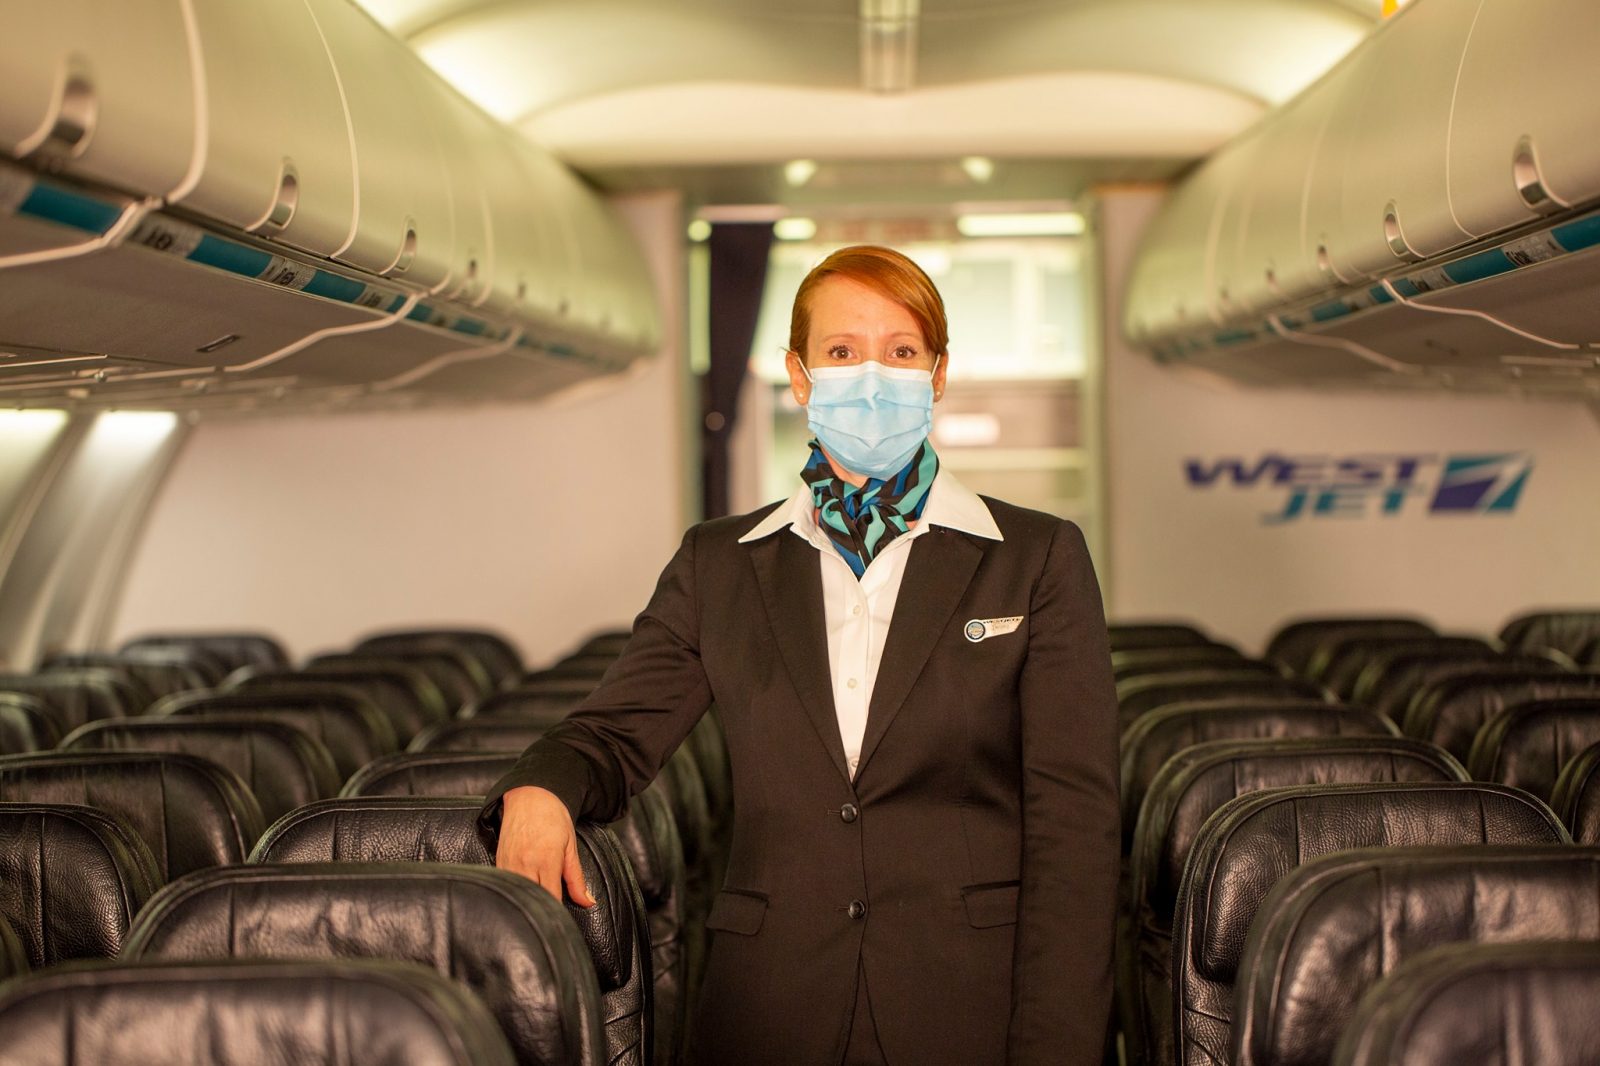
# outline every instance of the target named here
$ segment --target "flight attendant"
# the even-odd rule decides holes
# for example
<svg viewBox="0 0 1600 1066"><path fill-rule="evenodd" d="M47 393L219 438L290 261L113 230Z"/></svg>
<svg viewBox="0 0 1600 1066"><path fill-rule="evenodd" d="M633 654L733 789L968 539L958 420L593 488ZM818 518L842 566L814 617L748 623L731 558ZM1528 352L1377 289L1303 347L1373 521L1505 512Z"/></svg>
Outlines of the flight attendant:
<svg viewBox="0 0 1600 1066"><path fill-rule="evenodd" d="M1080 529L1067 520L973 494L942 467L928 434L948 369L946 312L932 281L904 255L880 246L841 248L809 273L795 296L787 361L792 391L815 435L794 496L774 506L693 526L665 570L622 655L593 694L522 756L490 794L481 822L499 864L587 906L572 821L613 821L657 773L713 701L720 709L731 759L736 819L727 874L706 923L712 932L689 1061L710 1066L968 1066L1099 1063L1109 1008L1119 829L1115 698L1100 593Z"/></svg>

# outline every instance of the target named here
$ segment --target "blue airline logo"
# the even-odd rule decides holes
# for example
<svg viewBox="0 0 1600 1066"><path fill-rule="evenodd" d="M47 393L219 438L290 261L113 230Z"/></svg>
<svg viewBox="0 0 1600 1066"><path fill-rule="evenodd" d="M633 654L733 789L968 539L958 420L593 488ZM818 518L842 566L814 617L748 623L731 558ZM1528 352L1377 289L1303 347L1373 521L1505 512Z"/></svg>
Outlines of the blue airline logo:
<svg viewBox="0 0 1600 1066"><path fill-rule="evenodd" d="M1286 493L1282 506L1261 516L1265 524L1280 524L1304 518L1390 516L1419 511L1429 514L1509 514L1515 509L1533 466L1532 456L1525 452L1455 454L1365 453L1349 455L1286 455L1269 451L1253 461L1229 456L1212 460L1189 458L1183 462L1187 485L1196 490L1272 488Z"/></svg>

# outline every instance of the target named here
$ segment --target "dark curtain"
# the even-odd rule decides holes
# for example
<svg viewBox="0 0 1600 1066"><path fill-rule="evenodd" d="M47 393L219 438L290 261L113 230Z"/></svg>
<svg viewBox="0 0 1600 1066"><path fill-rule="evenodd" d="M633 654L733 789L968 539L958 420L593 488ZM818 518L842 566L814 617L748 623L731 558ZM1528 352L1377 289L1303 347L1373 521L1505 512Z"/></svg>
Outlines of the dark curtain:
<svg viewBox="0 0 1600 1066"><path fill-rule="evenodd" d="M709 369L702 382L702 460L703 516L708 519L729 514L729 475L728 442L737 420L739 394L745 378L762 300L773 233L772 223L714 223L709 240Z"/></svg>

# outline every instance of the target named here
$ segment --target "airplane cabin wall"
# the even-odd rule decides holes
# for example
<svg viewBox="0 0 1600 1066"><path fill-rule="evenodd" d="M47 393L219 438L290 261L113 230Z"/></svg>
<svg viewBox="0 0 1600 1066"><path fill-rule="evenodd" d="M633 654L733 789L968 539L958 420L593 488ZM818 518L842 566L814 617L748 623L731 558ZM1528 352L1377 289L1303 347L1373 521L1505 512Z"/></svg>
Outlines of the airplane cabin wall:
<svg viewBox="0 0 1600 1066"><path fill-rule="evenodd" d="M686 479L699 464L686 450L683 319L685 258L680 199L675 192L622 197L617 204L641 242L658 285L663 315L663 349L621 377L591 382L537 404L201 422L158 497L128 572L110 643L158 630L251 628L276 634L296 657L343 646L374 629L425 624L484 625L500 629L516 641L531 665L567 652L595 629L631 626L690 520Z"/></svg>
<svg viewBox="0 0 1600 1066"><path fill-rule="evenodd" d="M1595 531L1600 529L1600 424L1585 404L1490 395L1247 388L1161 368L1119 333L1127 274L1141 231L1161 202L1160 189L1103 189L1098 197L1098 247L1104 269L1105 419L1107 557L1097 560L1112 619L1183 617L1254 650L1289 616L1312 613L1412 612L1445 629L1493 633L1512 615L1530 608L1600 603L1600 564L1595 561ZM1510 510L1432 510L1444 465L1452 458L1511 454L1523 457L1500 465L1502 479L1482 501L1497 499L1528 460L1527 479ZM1202 478L1230 458L1244 462L1247 478L1267 455L1300 460L1285 483L1269 483L1286 469L1279 463L1252 487L1236 486L1226 474L1210 485L1191 485L1185 464L1197 459ZM1359 463L1330 478L1315 473L1357 456L1389 455L1364 461L1377 474L1363 489ZM1295 482L1311 485L1295 518L1273 522L1289 509ZM1412 477L1402 478L1402 464L1425 456ZM1413 488L1386 501L1385 489L1404 482Z"/></svg>

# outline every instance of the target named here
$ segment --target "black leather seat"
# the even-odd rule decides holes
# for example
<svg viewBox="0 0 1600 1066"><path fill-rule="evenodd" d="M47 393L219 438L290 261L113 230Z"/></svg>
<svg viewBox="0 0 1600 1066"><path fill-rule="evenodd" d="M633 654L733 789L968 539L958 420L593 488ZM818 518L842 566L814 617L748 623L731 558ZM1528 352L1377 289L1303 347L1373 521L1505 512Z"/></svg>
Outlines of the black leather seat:
<svg viewBox="0 0 1600 1066"><path fill-rule="evenodd" d="M1178 702L1231 698L1296 697L1327 698L1318 686L1300 679L1221 666L1173 673L1152 674L1133 678L1117 684L1119 728L1124 731L1140 716L1159 707Z"/></svg>
<svg viewBox="0 0 1600 1066"><path fill-rule="evenodd" d="M1257 660L1248 660L1236 649L1230 646L1217 644L1203 644L1167 648L1137 649L1112 653L1113 677L1118 682L1147 674L1176 672L1199 668L1232 666L1272 673L1278 672L1275 667Z"/></svg>
<svg viewBox="0 0 1600 1066"><path fill-rule="evenodd" d="M449 673L465 676L470 683L472 695L481 695L498 688L498 682L489 668L470 644L442 635L392 635L369 638L351 649L352 654L383 658L414 659L444 686L455 685L455 681L436 674L435 662L446 661L453 664Z"/></svg>
<svg viewBox="0 0 1600 1066"><path fill-rule="evenodd" d="M628 815L610 826L632 866L643 897L650 933L654 998L656 1064L670 1066L679 1060L688 1012L686 940L688 936L686 910L687 883L682 848L666 784L658 779L631 800Z"/></svg>
<svg viewBox="0 0 1600 1066"><path fill-rule="evenodd" d="M1236 699L1186 702L1168 705L1135 719L1121 739L1122 825L1125 851L1131 848L1139 810L1151 782L1169 758L1186 748L1202 743L1225 740L1278 739L1319 736L1398 735L1398 727L1383 717L1365 709L1318 700L1265 698L1260 700Z"/></svg>
<svg viewBox="0 0 1600 1066"><path fill-rule="evenodd" d="M519 690L538 691L551 696L563 696L578 701L593 691L598 685L600 679L599 675L577 674L552 668L547 668L525 672L511 687Z"/></svg>
<svg viewBox="0 0 1600 1066"><path fill-rule="evenodd" d="M151 710L151 717L210 718L243 714L289 724L318 739L329 751L341 782L370 761L399 750L396 735L387 717L361 693L336 686L308 687L287 691L277 686L222 693L185 693L166 698Z"/></svg>
<svg viewBox="0 0 1600 1066"><path fill-rule="evenodd" d="M23 675L0 675L0 692L11 692L35 697L46 709L63 735L88 722L137 714L142 708L140 695L126 679L111 671L95 668L65 668L54 672Z"/></svg>
<svg viewBox="0 0 1600 1066"><path fill-rule="evenodd" d="M61 741L64 750L141 750L186 753L210 759L237 774L255 796L268 823L296 806L337 793L340 779L331 755L319 741L292 725L256 716L230 715L204 718L146 718L93 722L76 730Z"/></svg>
<svg viewBox="0 0 1600 1066"><path fill-rule="evenodd" d="M480 803L473 799L428 797L370 797L329 801L302 808L281 819L251 859L257 863L346 863L445 862L493 866L493 859L476 832ZM598 906L588 910L568 903L567 910L582 932L599 979L608 1063L645 1066L650 1060L646 1049L652 1035L642 1021L651 1007L651 941L644 901L623 847L609 830L585 822L577 826L580 859L586 883Z"/></svg>
<svg viewBox="0 0 1600 1066"><path fill-rule="evenodd" d="M28 955L22 942L7 920L0 918L0 982L28 973L30 969Z"/></svg>
<svg viewBox="0 0 1600 1066"><path fill-rule="evenodd" d="M603 652L579 652L564 657L549 665L545 670L553 675L600 679L617 660L617 655Z"/></svg>
<svg viewBox="0 0 1600 1066"><path fill-rule="evenodd" d="M1529 612L1512 619L1502 628L1500 639L1508 649L1523 652L1545 650L1553 650L1575 659L1590 641L1600 637L1600 609Z"/></svg>
<svg viewBox="0 0 1600 1066"><path fill-rule="evenodd" d="M61 734L58 724L43 702L36 697L21 693L0 692L0 754L16 754L47 750L54 747L59 742Z"/></svg>
<svg viewBox="0 0 1600 1066"><path fill-rule="evenodd" d="M374 796L481 796L512 767L518 756L517 752L473 751L424 751L398 753L374 761L361 769L346 782L339 795L343 797Z"/></svg>
<svg viewBox="0 0 1600 1066"><path fill-rule="evenodd" d="M1214 642L1195 626L1184 622L1150 622L1146 623L1113 623L1108 626L1109 645L1113 653L1127 650L1202 645Z"/></svg>
<svg viewBox="0 0 1600 1066"><path fill-rule="evenodd" d="M1574 659L1580 668L1600 669L1600 635L1596 637L1583 647Z"/></svg>
<svg viewBox="0 0 1600 1066"><path fill-rule="evenodd" d="M1442 750L1411 738L1354 736L1210 742L1184 749L1168 760L1153 780L1138 815L1129 869L1129 887L1119 925L1119 1000L1133 1061L1169 1062L1174 1058L1171 1008L1173 916L1187 861L1209 818L1226 803L1243 794L1276 787L1334 782L1465 782L1463 767Z"/></svg>
<svg viewBox="0 0 1600 1066"><path fill-rule="evenodd" d="M0 801L0 917L21 940L31 966L36 969L72 959L113 957L121 950L132 919L158 886L159 877L149 850L125 820L104 810L78 805Z"/></svg>
<svg viewBox="0 0 1600 1066"><path fill-rule="evenodd" d="M1364 994L1397 965L1427 949L1447 944L1593 938L1600 927L1600 848L1469 845L1465 847L1356 849L1321 857L1285 875L1261 903L1240 960L1234 994L1233 1066L1327 1066L1343 1026Z"/></svg>
<svg viewBox="0 0 1600 1066"><path fill-rule="evenodd" d="M1476 733L1494 717L1511 706L1536 700L1566 697L1600 697L1600 675L1562 672L1481 670L1455 676L1436 682L1414 700L1401 724L1403 733L1439 744L1463 760L1468 759Z"/></svg>
<svg viewBox="0 0 1600 1066"><path fill-rule="evenodd" d="M1522 788L1548 802L1553 798L1555 785L1562 769L1579 752L1600 741L1600 696L1531 701L1510 706L1488 722L1476 735L1467 762L1469 772L1475 779L1495 781Z"/></svg>
<svg viewBox="0 0 1600 1066"><path fill-rule="evenodd" d="M1381 616L1332 616L1300 619L1280 627L1269 640L1264 658L1279 661L1296 674L1305 675L1319 650L1345 639L1360 637L1390 637L1401 638L1436 635L1434 628L1419 618L1385 615Z"/></svg>
<svg viewBox="0 0 1600 1066"><path fill-rule="evenodd" d="M191 663L181 660L142 659L118 654L100 653L63 654L47 656L40 664L40 671L85 667L109 669L127 674L147 691L153 699L207 687L210 683L202 669Z"/></svg>
<svg viewBox="0 0 1600 1066"><path fill-rule="evenodd" d="M425 672L417 666L381 660L352 659L318 664L299 670L242 670L232 676L222 691L288 691L299 685L336 684L362 692L383 711L395 732L398 744L403 745L425 728L451 718L444 694Z"/></svg>
<svg viewBox="0 0 1600 1066"><path fill-rule="evenodd" d="M123 952L125 960L251 958L373 958L422 963L469 986L490 1009L520 1062L604 1063L600 996L589 954L576 926L547 891L522 875L478 865L436 863L342 863L226 866L193 874L166 887L139 913Z"/></svg>
<svg viewBox="0 0 1600 1066"><path fill-rule="evenodd" d="M1600 943L1550 943L1457 945L1430 950L1398 967L1362 1001L1334 1052L1337 1066L1455 1066L1459 1064L1537 1064L1541 1066L1590 1066L1600 1060L1600 1023L1592 1006L1600 1000Z"/></svg>
<svg viewBox="0 0 1600 1066"><path fill-rule="evenodd" d="M508 718L503 720L470 718L437 724L418 734L407 748L409 752L440 751L520 752L547 732L545 725Z"/></svg>
<svg viewBox="0 0 1600 1066"><path fill-rule="evenodd" d="M1474 655L1487 658L1495 655L1495 649L1478 637L1452 635L1411 637L1367 636L1343 638L1331 644L1325 644L1307 668L1309 675L1342 699L1355 700L1358 683L1371 665L1388 662L1394 656L1408 652Z"/></svg>
<svg viewBox="0 0 1600 1066"><path fill-rule="evenodd" d="M356 652L370 652L381 655L392 649L406 647L408 642L441 640L452 643L471 654L482 664L495 688L522 674L523 669L521 653L503 634L483 629L415 629L411 630L393 630L369 635L355 645Z"/></svg>
<svg viewBox="0 0 1600 1066"><path fill-rule="evenodd" d="M150 1066L157 1063L203 1066L280 1063L298 1066L516 1066L517 1061L489 1011L468 989L416 964L367 960L325 961L247 961L72 965L0 985L0 1022L6 1061L31 1066Z"/></svg>
<svg viewBox="0 0 1600 1066"><path fill-rule="evenodd" d="M1600 844L1600 744L1595 744L1581 751L1570 760L1562 772L1553 791L1552 805L1578 843L1587 845Z"/></svg>
<svg viewBox="0 0 1600 1066"><path fill-rule="evenodd" d="M580 651L600 654L621 655L631 637L631 630L613 630L600 632L588 637L580 648Z"/></svg>
<svg viewBox="0 0 1600 1066"><path fill-rule="evenodd" d="M1480 664L1498 662L1505 657L1495 652L1461 646L1440 645L1418 650L1401 647L1374 655L1363 670L1355 685L1354 701L1371 708L1398 722L1402 721L1406 710L1416 694L1434 681L1453 674L1470 671ZM1546 659L1542 661L1544 668L1557 668L1553 661Z"/></svg>
<svg viewBox="0 0 1600 1066"><path fill-rule="evenodd" d="M306 670L315 671L331 665L345 666L359 664L367 668L377 665L413 666L423 672L442 694L447 714L453 717L462 707L485 694L487 690L481 687L475 661L457 648L442 648L428 651L395 652L380 657L364 653L330 653L314 657L306 663Z"/></svg>
<svg viewBox="0 0 1600 1066"><path fill-rule="evenodd" d="M1232 1040L1233 988L1248 931L1270 889L1287 873L1311 859L1337 851L1360 847L1489 844L1557 844L1571 841L1547 806L1525 793L1499 785L1476 782L1387 782L1286 787L1242 795L1221 807L1199 833L1178 896L1173 921L1174 1060L1184 1064L1227 1062Z"/></svg>
<svg viewBox="0 0 1600 1066"><path fill-rule="evenodd" d="M580 691L569 684L558 686L546 684L530 686L520 685L493 693L463 708L460 719L504 719L537 723L546 728L558 722L592 690L592 686L586 686Z"/></svg>
<svg viewBox="0 0 1600 1066"><path fill-rule="evenodd" d="M0 758L0 801L79 804L107 811L124 819L151 851L159 880L163 883L197 869L243 861L264 828L263 817L256 799L238 776L209 760L192 755L152 752L101 752L61 751Z"/></svg>
<svg viewBox="0 0 1600 1066"><path fill-rule="evenodd" d="M214 687L223 683L230 673L229 663L214 653L201 648L183 645L151 645L147 646L126 647L114 653L121 660L138 663L147 663L165 667L179 667L196 675L199 681L199 687Z"/></svg>
<svg viewBox="0 0 1600 1066"><path fill-rule="evenodd" d="M282 668L289 664L288 656L280 643L266 633L170 633L146 635L126 642L119 651L138 654L151 650L171 648L200 652L221 661L228 672L245 667Z"/></svg>

